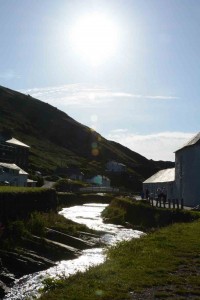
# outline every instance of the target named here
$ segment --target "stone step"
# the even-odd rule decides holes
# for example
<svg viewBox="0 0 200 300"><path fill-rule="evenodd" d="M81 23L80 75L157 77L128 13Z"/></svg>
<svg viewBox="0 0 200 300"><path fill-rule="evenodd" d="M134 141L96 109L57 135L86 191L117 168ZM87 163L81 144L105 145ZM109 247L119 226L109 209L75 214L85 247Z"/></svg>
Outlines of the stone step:
<svg viewBox="0 0 200 300"><path fill-rule="evenodd" d="M94 244L93 244L88 241L86 241L80 238L69 235L53 229L47 228L46 227L47 233L47 238L62 243L69 245L78 249L83 249L90 248L94 246Z"/></svg>

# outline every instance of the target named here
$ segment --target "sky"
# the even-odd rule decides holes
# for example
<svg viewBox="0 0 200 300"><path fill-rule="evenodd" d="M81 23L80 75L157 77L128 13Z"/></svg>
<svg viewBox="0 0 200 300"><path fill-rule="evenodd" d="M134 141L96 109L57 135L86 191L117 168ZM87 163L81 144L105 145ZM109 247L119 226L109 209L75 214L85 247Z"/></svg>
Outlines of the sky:
<svg viewBox="0 0 200 300"><path fill-rule="evenodd" d="M0 55L0 85L29 94L62 110L77 121L94 129L107 139L116 141L150 159L174 161L174 152L195 134L199 131L200 95L200 57L199 53L200 45L200 0L74 0L0 0L0 36L1 40Z"/></svg>

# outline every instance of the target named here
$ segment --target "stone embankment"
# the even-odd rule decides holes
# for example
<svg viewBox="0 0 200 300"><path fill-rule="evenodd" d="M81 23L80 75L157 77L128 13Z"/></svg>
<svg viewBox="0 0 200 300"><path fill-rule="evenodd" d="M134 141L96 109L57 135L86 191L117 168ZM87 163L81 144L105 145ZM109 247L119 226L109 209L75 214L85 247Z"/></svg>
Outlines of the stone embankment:
<svg viewBox="0 0 200 300"><path fill-rule="evenodd" d="M58 231L46 228L47 233L45 239L37 236L32 236L29 238L24 238L23 240L22 247L17 249L16 251L10 251L0 250L0 299L2 299L9 289L13 284L16 279L21 277L24 275L47 269L52 266L55 266L57 261L62 260L72 259L80 255L81 250L96 246L98 246L99 236L83 232L80 232L78 237L71 236Z"/></svg>

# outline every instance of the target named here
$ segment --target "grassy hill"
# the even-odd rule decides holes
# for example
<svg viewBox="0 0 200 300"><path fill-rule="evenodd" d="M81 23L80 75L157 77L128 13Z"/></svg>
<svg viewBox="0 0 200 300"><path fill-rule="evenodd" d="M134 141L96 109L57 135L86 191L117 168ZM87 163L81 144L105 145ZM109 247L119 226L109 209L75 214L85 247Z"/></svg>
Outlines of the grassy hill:
<svg viewBox="0 0 200 300"><path fill-rule="evenodd" d="M84 173L89 175L98 173L105 174L105 163L111 159L126 164L128 168L128 172L122 180L126 184L128 179L130 187L139 188L142 181L164 166L166 167L173 166L173 163L167 162L157 162L149 160L137 153L117 143L107 140L99 134L88 127L81 124L73 119L65 113L50 105L34 98L29 95L25 95L7 88L0 86L0 130L9 130L13 137L17 138L30 146L30 159L29 170L40 170L46 174L53 173L58 167L62 168L68 166L78 166ZM120 178L113 178L114 182Z"/></svg>

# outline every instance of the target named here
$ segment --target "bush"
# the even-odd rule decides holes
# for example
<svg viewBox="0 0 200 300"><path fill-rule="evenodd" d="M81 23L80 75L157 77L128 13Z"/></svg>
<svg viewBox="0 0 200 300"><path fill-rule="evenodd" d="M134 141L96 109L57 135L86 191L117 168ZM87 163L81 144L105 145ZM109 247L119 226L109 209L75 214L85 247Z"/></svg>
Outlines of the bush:
<svg viewBox="0 0 200 300"><path fill-rule="evenodd" d="M4 233L4 236L6 236L6 238L3 242L3 247L7 248L16 247L20 242L22 238L28 234L28 232L25 226L23 221L19 220L16 221L12 222L11 222L7 224L6 229Z"/></svg>
<svg viewBox="0 0 200 300"><path fill-rule="evenodd" d="M33 213L32 213L29 221L28 222L27 226L29 230L31 233L36 235L43 236L45 235L45 230L46 224L44 216L44 214L36 212L35 212Z"/></svg>
<svg viewBox="0 0 200 300"><path fill-rule="evenodd" d="M31 179L37 182L36 185L38 187L40 187L44 185L44 180L42 176L36 175L29 175L29 179Z"/></svg>
<svg viewBox="0 0 200 300"><path fill-rule="evenodd" d="M59 180L55 183L53 187L57 190L55 191L62 192L74 192L78 191L79 188L84 186L84 183L81 182L68 179L61 179Z"/></svg>
<svg viewBox="0 0 200 300"><path fill-rule="evenodd" d="M47 176L46 175L45 180L55 182L59 180L61 178L59 176L55 175L50 175L52 176Z"/></svg>

